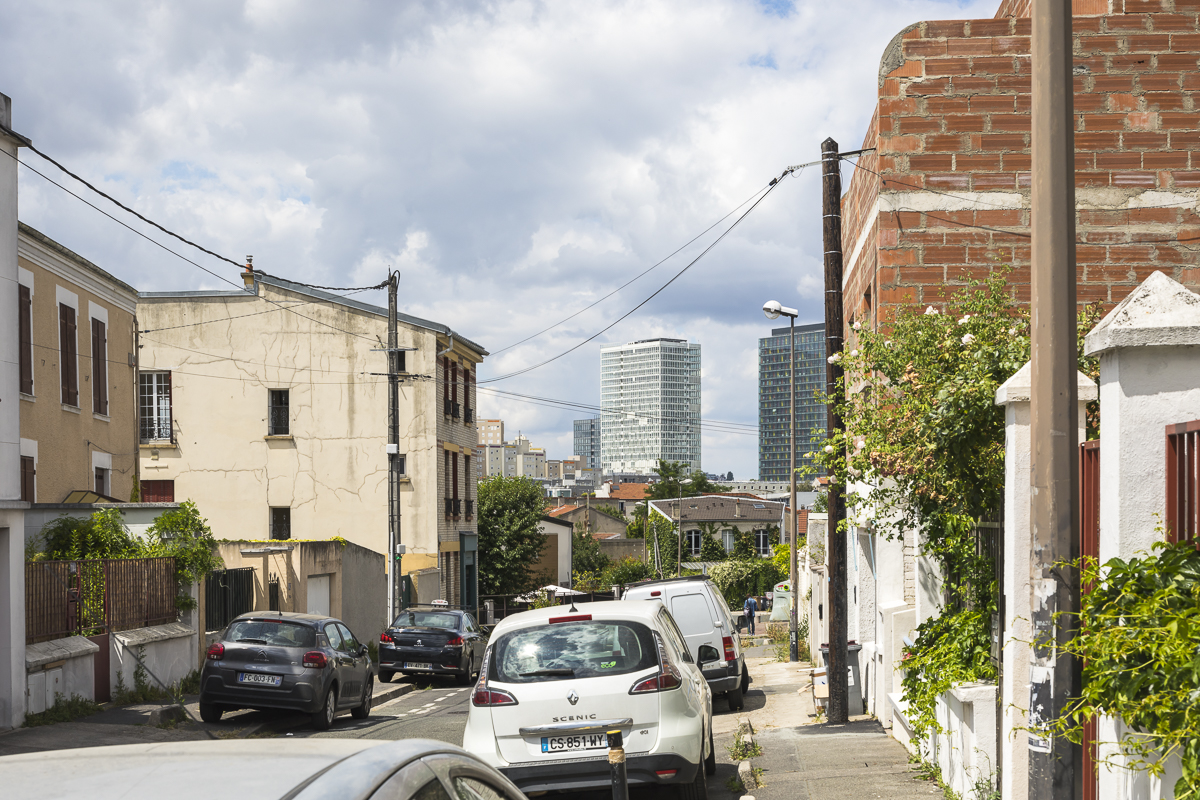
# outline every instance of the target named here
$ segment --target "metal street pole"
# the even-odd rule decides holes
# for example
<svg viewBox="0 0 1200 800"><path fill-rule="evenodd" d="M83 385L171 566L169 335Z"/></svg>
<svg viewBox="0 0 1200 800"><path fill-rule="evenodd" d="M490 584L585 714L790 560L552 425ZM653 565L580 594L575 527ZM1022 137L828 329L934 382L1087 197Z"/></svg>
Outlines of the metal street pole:
<svg viewBox="0 0 1200 800"><path fill-rule="evenodd" d="M1033 633L1030 670L1028 793L1030 800L1082 797L1082 749L1047 727L1061 717L1067 700L1078 692L1081 678L1079 661L1065 654L1064 645L1074 636L1079 605L1078 571L1062 565L1078 557L1078 521L1076 297L1072 31L1071 0L1044 0L1032 6L1031 365L1031 622Z"/></svg>
<svg viewBox="0 0 1200 800"><path fill-rule="evenodd" d="M845 517L844 486L829 477L827 525L829 569L829 657L827 675L829 687L828 722L836 724L848 722L847 577L846 534L842 527ZM841 195L840 160L837 144L831 137L822 142L823 180L823 224L826 352L827 358L841 353L843 330L842 288L843 274L840 201ZM827 362L827 395L832 398L838 396L843 380L843 371L839 362ZM827 435L832 436L843 429L843 423L833 403L827 406Z"/></svg>
<svg viewBox="0 0 1200 800"><path fill-rule="evenodd" d="M790 602L789 621L789 661L798 663L798 599L796 595L798 586L798 524L796 472L796 402L794 329L796 316L789 316L789 396L790 418L789 432L790 452L790 498L789 502L791 535L789 559Z"/></svg>

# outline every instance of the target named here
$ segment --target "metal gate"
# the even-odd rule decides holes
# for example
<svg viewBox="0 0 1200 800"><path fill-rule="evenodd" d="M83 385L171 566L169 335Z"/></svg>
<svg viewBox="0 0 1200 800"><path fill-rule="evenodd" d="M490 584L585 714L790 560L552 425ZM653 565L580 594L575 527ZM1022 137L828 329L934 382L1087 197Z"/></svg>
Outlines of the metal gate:
<svg viewBox="0 0 1200 800"><path fill-rule="evenodd" d="M206 631L223 630L231 620L244 613L254 610L254 567L249 567L211 571L207 576L205 592L205 621Z"/></svg>
<svg viewBox="0 0 1200 800"><path fill-rule="evenodd" d="M272 611L281 611L280 594L280 583L278 575L272 574L269 576L268 589L268 608Z"/></svg>

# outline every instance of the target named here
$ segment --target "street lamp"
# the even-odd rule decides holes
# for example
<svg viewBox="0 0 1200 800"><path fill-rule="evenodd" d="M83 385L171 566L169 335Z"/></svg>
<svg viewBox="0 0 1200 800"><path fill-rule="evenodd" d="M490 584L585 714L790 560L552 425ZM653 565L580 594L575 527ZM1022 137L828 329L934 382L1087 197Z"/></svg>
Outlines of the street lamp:
<svg viewBox="0 0 1200 800"><path fill-rule="evenodd" d="M682 550L682 490L684 485L693 483L692 479L681 479L679 482L677 526L677 577L681 576Z"/></svg>
<svg viewBox="0 0 1200 800"><path fill-rule="evenodd" d="M764 315L771 320L778 319L781 315L789 318L789 401L790 421L789 425L790 481L790 500L789 504L790 522L790 594L791 598L789 616L789 661L798 663L798 605L797 601L798 579L798 523L796 489L795 363L794 328L798 310L783 306L777 301L769 301L763 305Z"/></svg>

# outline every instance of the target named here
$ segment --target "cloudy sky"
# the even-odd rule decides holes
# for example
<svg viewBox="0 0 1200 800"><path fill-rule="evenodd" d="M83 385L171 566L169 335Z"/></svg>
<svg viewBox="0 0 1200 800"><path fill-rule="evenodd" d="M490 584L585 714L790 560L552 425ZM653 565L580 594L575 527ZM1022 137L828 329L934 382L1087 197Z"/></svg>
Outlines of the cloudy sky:
<svg viewBox="0 0 1200 800"><path fill-rule="evenodd" d="M787 166L817 159L822 139L832 135L845 151L859 147L874 104L878 59L893 34L921 19L992 17L998 0L851 0L799 3L782 0L339 2L264 0L184 2L8 2L0 26L0 90L13 99L14 127L44 151L147 216L237 261L249 253L264 271L318 284L357 285L382 281L390 264L401 271L401 310L443 322L495 352L576 312L672 252L754 195ZM599 346L665 335L703 345L703 418L757 424L756 341L771 329L759 308L769 298L800 308L802 321L821 321L819 173L813 168L784 182L717 247L656 299L597 339L550 365L492 385L505 391L598 405ZM20 218L142 290L218 288L219 281L130 233L24 168L20 174ZM504 375L562 353L630 310L679 270L724 228L719 228L602 304L539 337L487 359L479 378ZM553 458L572 454L571 420L583 414L480 392L479 415L503 418L510 436L521 430ZM708 429L703 438L704 469L746 479L757 475L757 435ZM186 256L236 280L235 268L192 250ZM61 175L28 151L22 156L57 180Z"/></svg>

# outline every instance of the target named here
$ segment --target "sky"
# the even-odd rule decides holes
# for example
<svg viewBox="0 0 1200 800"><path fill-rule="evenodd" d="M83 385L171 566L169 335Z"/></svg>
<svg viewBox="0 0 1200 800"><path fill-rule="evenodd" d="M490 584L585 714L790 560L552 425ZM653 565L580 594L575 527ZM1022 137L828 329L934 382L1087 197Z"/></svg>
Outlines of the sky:
<svg viewBox="0 0 1200 800"><path fill-rule="evenodd" d="M757 477L757 341L774 327L760 312L767 299L800 309L799 323L823 321L819 167L810 167L782 182L712 250L636 313L567 355L517 377L484 383L563 354L634 308L696 257L787 167L819 159L821 141L832 136L844 151L860 148L875 103L879 59L894 34L922 19L991 18L999 0L848 0L814 3L767 0L340 2L261 0L186 2L4 2L0 17L0 91L13 99L13 127L41 150L140 213L222 255L280 276L322 285L357 286L379 283L392 267L400 272L400 310L446 324L492 352L479 371L478 416L503 419L509 439L522 432L553 459L572 455L572 420L586 413L489 393L485 388L594 406L598 405L600 346L657 337L682 338L702 344L702 418L739 425L703 430L703 469L745 479ZM143 291L230 287L146 241L23 167L18 190L20 219ZM240 283L235 267L181 245L99 199L99 206L212 271ZM574 314L677 250L724 217L726 221L609 299L517 347L511 345ZM63 175L27 150L21 159L59 181ZM382 291L355 296L386 306Z"/></svg>

